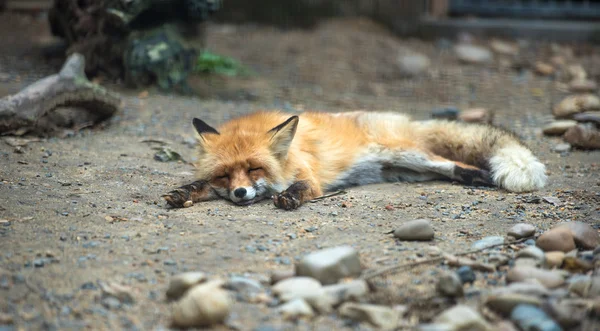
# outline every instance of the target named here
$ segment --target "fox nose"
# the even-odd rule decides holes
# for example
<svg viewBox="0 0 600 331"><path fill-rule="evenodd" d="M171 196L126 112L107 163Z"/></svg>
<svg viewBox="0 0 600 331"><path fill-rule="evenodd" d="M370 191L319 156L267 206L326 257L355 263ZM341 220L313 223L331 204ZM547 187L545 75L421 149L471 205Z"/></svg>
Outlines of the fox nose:
<svg viewBox="0 0 600 331"><path fill-rule="evenodd" d="M242 198L246 195L247 191L246 189L242 187L243 188L238 188L234 190L234 195L238 198Z"/></svg>

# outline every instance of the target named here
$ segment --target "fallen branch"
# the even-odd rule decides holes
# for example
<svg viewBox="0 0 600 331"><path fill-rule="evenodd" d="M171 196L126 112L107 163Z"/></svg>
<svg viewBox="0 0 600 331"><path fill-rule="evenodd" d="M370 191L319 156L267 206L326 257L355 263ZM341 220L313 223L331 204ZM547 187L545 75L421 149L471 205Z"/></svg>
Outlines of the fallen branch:
<svg viewBox="0 0 600 331"><path fill-rule="evenodd" d="M375 270L360 277L365 280L367 280L390 273L398 271L405 268L409 269L421 265L441 262L446 260L446 256L439 257L421 261L409 263L392 265L378 270ZM521 243L525 241L530 238L523 238L518 240L511 242L492 245L479 249L472 250L463 252L456 254L451 254L454 256L462 256L476 253L492 248L502 246L507 246Z"/></svg>
<svg viewBox="0 0 600 331"><path fill-rule="evenodd" d="M84 74L85 60L82 55L75 53L68 58L60 72L42 79L25 88L17 94L0 99L0 134L23 134L29 132L40 134L50 133L60 128L79 128L95 124L111 117L119 108L120 100L117 95L108 91L100 85L90 82Z"/></svg>
<svg viewBox="0 0 600 331"><path fill-rule="evenodd" d="M347 192L343 190L341 190L332 193L317 197L311 200L308 201L312 203L331 197L339 195L346 194Z"/></svg>

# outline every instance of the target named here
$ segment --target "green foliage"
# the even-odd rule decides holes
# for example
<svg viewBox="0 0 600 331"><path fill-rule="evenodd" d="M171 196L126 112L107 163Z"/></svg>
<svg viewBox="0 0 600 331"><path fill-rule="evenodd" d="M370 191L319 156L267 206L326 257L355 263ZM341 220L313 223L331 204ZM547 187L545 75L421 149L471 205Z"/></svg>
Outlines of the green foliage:
<svg viewBox="0 0 600 331"><path fill-rule="evenodd" d="M198 55L195 67L195 72L213 74L217 74L229 76L246 76L251 74L250 70L241 64L236 60L232 58L213 53L209 51L204 51L199 55Z"/></svg>

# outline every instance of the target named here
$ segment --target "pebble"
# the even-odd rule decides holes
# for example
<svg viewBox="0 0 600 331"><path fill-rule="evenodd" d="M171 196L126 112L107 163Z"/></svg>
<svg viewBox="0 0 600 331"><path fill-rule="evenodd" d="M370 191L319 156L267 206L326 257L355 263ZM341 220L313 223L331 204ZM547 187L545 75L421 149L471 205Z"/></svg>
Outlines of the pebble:
<svg viewBox="0 0 600 331"><path fill-rule="evenodd" d="M546 266L549 268L560 268L560 267L563 263L563 261L565 257L565 253L561 251L553 251L545 253L546 261Z"/></svg>
<svg viewBox="0 0 600 331"><path fill-rule="evenodd" d="M338 305L346 301L357 301L366 296L369 292L369 287L365 280L354 280L353 281L345 283L336 284L323 287L324 292L330 299L331 305Z"/></svg>
<svg viewBox="0 0 600 331"><path fill-rule="evenodd" d="M448 330L492 331L493 330L492 326L476 311L470 307L465 305L458 305L446 310L434 319L434 323L448 326Z"/></svg>
<svg viewBox="0 0 600 331"><path fill-rule="evenodd" d="M295 276L295 270L291 269L282 269L278 270L274 270L271 275L271 284L275 284L285 279L291 278Z"/></svg>
<svg viewBox="0 0 600 331"><path fill-rule="evenodd" d="M476 275L473 270L470 266L461 266L461 267L457 269L456 273L463 285L464 284L471 283L471 284L475 282L476 278Z"/></svg>
<svg viewBox="0 0 600 331"><path fill-rule="evenodd" d="M598 88L598 86L596 82L592 80L588 79L573 79L569 84L569 88L571 92L580 93L586 93L595 92Z"/></svg>
<svg viewBox="0 0 600 331"><path fill-rule="evenodd" d="M534 69L537 74L544 76L549 76L555 73L555 68L551 65L547 63L537 61L534 65Z"/></svg>
<svg viewBox="0 0 600 331"><path fill-rule="evenodd" d="M600 111L590 111L586 112L580 113L573 115L573 119L579 122L591 122L597 124L595 125L600 125Z"/></svg>
<svg viewBox="0 0 600 331"><path fill-rule="evenodd" d="M438 279L436 287L437 292L441 294L442 296L454 298L457 297L462 297L464 294L463 287L463 283L461 279L457 273L451 272L444 272Z"/></svg>
<svg viewBox="0 0 600 331"><path fill-rule="evenodd" d="M459 44L454 47L455 54L461 62L471 64L480 64L489 62L493 60L493 54L487 48L479 46L467 44Z"/></svg>
<svg viewBox="0 0 600 331"><path fill-rule="evenodd" d="M325 293L321 284L318 280L308 277L295 277L286 279L279 282L272 287L273 293L279 297L279 299L286 302L298 298L307 299L307 298L323 296Z"/></svg>
<svg viewBox="0 0 600 331"><path fill-rule="evenodd" d="M580 275L569 279L569 284L568 288L569 292L574 293L581 297L587 297L591 286L592 280L591 276L585 275Z"/></svg>
<svg viewBox="0 0 600 331"><path fill-rule="evenodd" d="M554 320L564 328L568 330L573 329L579 325L582 321L586 319L587 315L586 308L582 305L571 301L565 300L557 301L559 300L548 300L547 304L544 307L546 312L552 316Z"/></svg>
<svg viewBox="0 0 600 331"><path fill-rule="evenodd" d="M583 123L585 124L580 124L569 129L563 136L564 140L571 144L571 145L585 149L600 149L600 132L593 123Z"/></svg>
<svg viewBox="0 0 600 331"><path fill-rule="evenodd" d="M425 219L418 219L407 222L403 224L393 232L394 236L400 240L409 241L423 241L432 240L434 237L434 233L433 229L429 220Z"/></svg>
<svg viewBox="0 0 600 331"><path fill-rule="evenodd" d="M457 108L453 107L448 107L444 108L441 108L432 110L431 113L431 117L434 119L456 120L457 119L460 112L461 111Z"/></svg>
<svg viewBox="0 0 600 331"><path fill-rule="evenodd" d="M134 299L132 293L132 289L126 286L121 285L117 283L106 283L100 282L99 284L102 291L102 294L104 298L112 297L117 299L120 303L125 304L134 304Z"/></svg>
<svg viewBox="0 0 600 331"><path fill-rule="evenodd" d="M527 304L521 304L514 308L510 317L513 322L522 330L527 331L562 331L562 328L555 322L541 309L535 306Z"/></svg>
<svg viewBox="0 0 600 331"><path fill-rule="evenodd" d="M519 49L518 45L511 43L498 40L492 40L490 43L490 48L496 53L503 55L513 56L518 54L519 53Z"/></svg>
<svg viewBox="0 0 600 331"><path fill-rule="evenodd" d="M494 311L505 316L510 316L510 315L514 308L520 304L526 304L533 305L538 307L542 305L542 300L538 297L526 294L516 293L504 293L502 294L489 296L485 301L485 305Z"/></svg>
<svg viewBox="0 0 600 331"><path fill-rule="evenodd" d="M566 153L570 151L572 147L569 143L558 143L560 144L556 144L552 149L554 152L559 153Z"/></svg>
<svg viewBox="0 0 600 331"><path fill-rule="evenodd" d="M232 276L234 277L229 278L227 282L223 286L224 288L230 290L237 292L244 300L249 300L254 297L258 294L265 291L261 284L257 281L249 278L237 276Z"/></svg>
<svg viewBox="0 0 600 331"><path fill-rule="evenodd" d="M306 317L314 316L314 312L310 305L304 300L299 298L296 298L280 306L277 310L279 312L285 317L283 318L291 319L295 319L301 317L308 316Z"/></svg>
<svg viewBox="0 0 600 331"><path fill-rule="evenodd" d="M572 64L574 65L569 65L567 68L567 72L568 72L572 80L582 80L587 79L587 73L583 67L584 66L582 66L578 64Z"/></svg>
<svg viewBox="0 0 600 331"><path fill-rule="evenodd" d="M387 330L396 328L399 322L400 316L399 312L390 307L371 304L362 304L349 302L345 302L339 309L340 316L351 319L358 322L367 322L376 327Z"/></svg>
<svg viewBox="0 0 600 331"><path fill-rule="evenodd" d="M527 266L538 267L542 266L541 262L538 260L534 258L525 257L521 257L514 260L513 266Z"/></svg>
<svg viewBox="0 0 600 331"><path fill-rule="evenodd" d="M185 273L179 274L171 278L168 289L167 290L166 295L169 300L174 300L178 299L191 287L198 284L205 282L207 278L206 274L202 272L187 272Z"/></svg>
<svg viewBox="0 0 600 331"><path fill-rule="evenodd" d="M491 246L500 245L504 243L504 237L498 236L489 236L477 241L476 242L472 244L471 248L474 249L483 249Z"/></svg>
<svg viewBox="0 0 600 331"><path fill-rule="evenodd" d="M430 66L431 62L429 58L422 54L413 53L415 54L401 54L398 58L398 64L400 71L402 75L412 77L420 75L426 72Z"/></svg>
<svg viewBox="0 0 600 331"><path fill-rule="evenodd" d="M569 118L575 114L587 111L592 110L600 109L600 99L598 96L591 94L579 94L575 95L569 96L564 99L557 105L553 109L553 115L558 118Z"/></svg>
<svg viewBox="0 0 600 331"><path fill-rule="evenodd" d="M545 126L542 130L544 134L549 135L561 135L565 133L568 129L578 124L578 122L574 120L558 120L552 122Z"/></svg>
<svg viewBox="0 0 600 331"><path fill-rule="evenodd" d="M555 288L561 286L565 281L562 273L558 271L552 270L548 270L540 269L535 267L527 266L518 266L514 267L507 272L506 278L508 282L522 282L530 279L534 279L538 281L543 285L548 288Z"/></svg>
<svg viewBox="0 0 600 331"><path fill-rule="evenodd" d="M347 277L356 277L360 276L362 269L358 253L356 250L349 246L338 246L309 254L296 264L296 275L310 277L317 279L320 283L325 285L337 283L339 279Z"/></svg>
<svg viewBox="0 0 600 331"><path fill-rule="evenodd" d="M121 301L115 297L109 296L102 299L102 305L106 308L110 310L118 310L120 307L121 309Z"/></svg>
<svg viewBox="0 0 600 331"><path fill-rule="evenodd" d="M218 280L211 281L195 286L187 292L179 301L174 304L172 315L173 326L182 328L186 328L210 326L223 322L229 314L232 303L228 293L220 287L223 282Z"/></svg>
<svg viewBox="0 0 600 331"><path fill-rule="evenodd" d="M536 245L544 251L557 251L568 252L575 249L575 242L573 236L571 232L568 228L561 228L555 227L543 233L536 241Z"/></svg>
<svg viewBox="0 0 600 331"><path fill-rule="evenodd" d="M576 245L584 249L591 250L600 245L600 235L596 229L592 228L592 226L586 223L577 221L562 223L557 226L559 228L567 228L571 231Z"/></svg>
<svg viewBox="0 0 600 331"><path fill-rule="evenodd" d="M508 231L508 233L507 234L517 239L525 238L530 237L534 235L536 231L536 229L533 225L525 223L519 223L515 225Z"/></svg>
<svg viewBox="0 0 600 331"><path fill-rule="evenodd" d="M539 262L537 263L543 264L545 260L545 252L538 247L534 246L529 246L519 251L516 256L519 257L532 258Z"/></svg>
<svg viewBox="0 0 600 331"><path fill-rule="evenodd" d="M518 294L539 297L544 297L549 295L550 291L543 286L542 284L535 280L527 280L524 282L517 282L511 283L504 287L500 287L495 289L491 292L491 295Z"/></svg>
<svg viewBox="0 0 600 331"><path fill-rule="evenodd" d="M458 119L464 122L471 123L482 123L491 124L493 121L493 114L488 110L484 108L472 108L466 110L459 115Z"/></svg>

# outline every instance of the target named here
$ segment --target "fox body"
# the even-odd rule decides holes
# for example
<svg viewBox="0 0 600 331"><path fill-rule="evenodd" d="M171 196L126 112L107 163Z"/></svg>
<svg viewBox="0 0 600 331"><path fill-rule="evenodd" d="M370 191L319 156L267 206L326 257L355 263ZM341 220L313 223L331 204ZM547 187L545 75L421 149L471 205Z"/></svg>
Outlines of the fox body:
<svg viewBox="0 0 600 331"><path fill-rule="evenodd" d="M412 182L445 179L453 180L468 184L494 185L513 192L533 191L544 187L547 179L544 166L522 142L506 131L490 126L436 120L413 121L405 115L396 113L368 112L323 113L308 112L295 116L274 111L262 111L234 119L215 129L197 118L192 122L199 136L198 142L197 181L178 188L163 197L174 207L188 206L195 202L204 201L221 197L240 205L249 204L272 196L275 206L287 210L294 209L327 191L352 186L384 182L403 181Z"/></svg>

